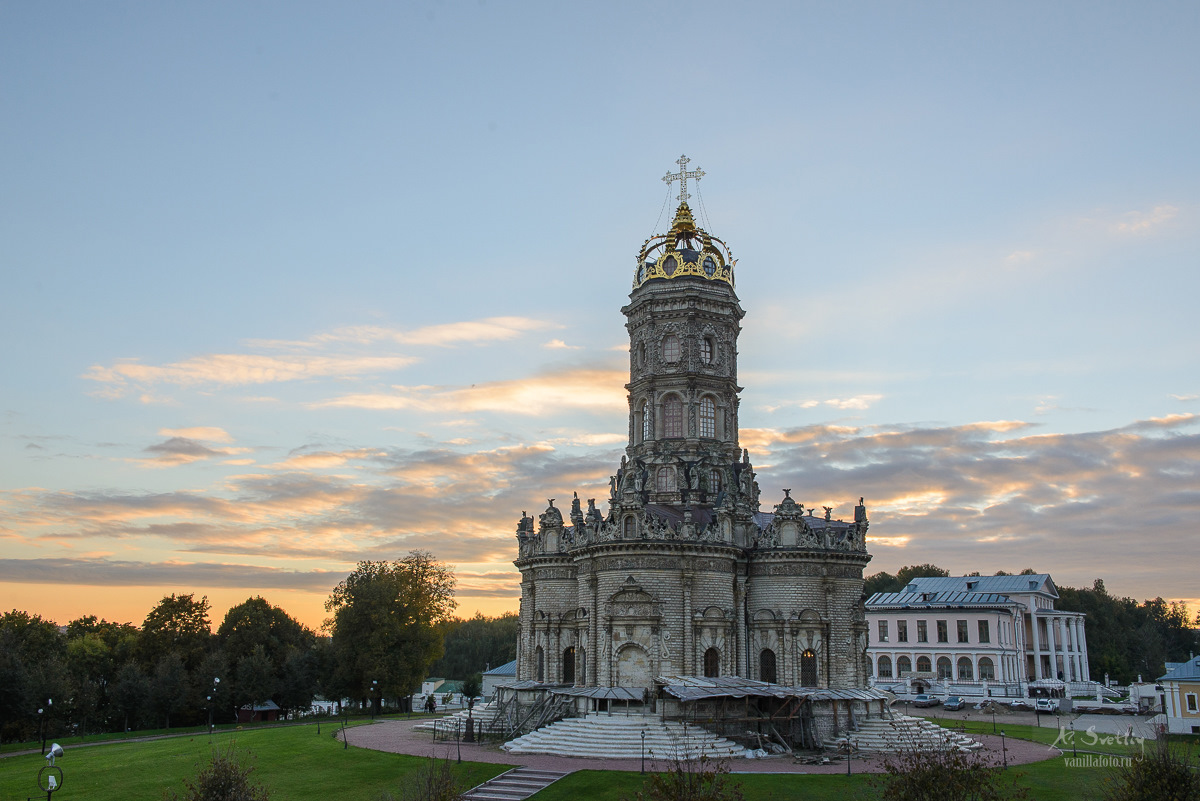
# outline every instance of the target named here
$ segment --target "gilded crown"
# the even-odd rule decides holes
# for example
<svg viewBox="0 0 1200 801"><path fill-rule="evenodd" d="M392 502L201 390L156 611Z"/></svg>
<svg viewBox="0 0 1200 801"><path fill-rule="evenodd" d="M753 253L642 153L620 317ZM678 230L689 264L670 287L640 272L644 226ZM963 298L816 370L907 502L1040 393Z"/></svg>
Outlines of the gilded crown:
<svg viewBox="0 0 1200 801"><path fill-rule="evenodd" d="M646 241L639 254L633 285L636 289L650 280L691 277L724 282L734 286L734 267L736 261L727 245L696 225L686 200L680 203L671 228L668 233L654 236Z"/></svg>

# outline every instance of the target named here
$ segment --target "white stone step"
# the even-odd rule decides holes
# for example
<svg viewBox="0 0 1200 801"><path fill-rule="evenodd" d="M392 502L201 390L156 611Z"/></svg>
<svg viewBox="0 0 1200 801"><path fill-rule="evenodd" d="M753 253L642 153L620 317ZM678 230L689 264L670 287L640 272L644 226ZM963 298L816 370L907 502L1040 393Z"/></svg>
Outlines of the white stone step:
<svg viewBox="0 0 1200 801"><path fill-rule="evenodd" d="M462 797L466 801L523 801L568 774L564 772L519 767L492 779L466 792Z"/></svg>
<svg viewBox="0 0 1200 801"><path fill-rule="evenodd" d="M521 754L530 753L597 758L640 758L644 748L646 757L661 759L693 759L705 755L715 757L737 757L745 755L745 748L696 726L685 727L680 723L663 721L655 716L610 716L601 714L561 720L506 743L502 748L510 753Z"/></svg>

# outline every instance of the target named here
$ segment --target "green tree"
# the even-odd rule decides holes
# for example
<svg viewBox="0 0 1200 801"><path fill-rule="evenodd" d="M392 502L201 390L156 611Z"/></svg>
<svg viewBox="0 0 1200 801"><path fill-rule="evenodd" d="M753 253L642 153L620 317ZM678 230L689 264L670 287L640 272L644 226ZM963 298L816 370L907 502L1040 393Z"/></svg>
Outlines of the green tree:
<svg viewBox="0 0 1200 801"><path fill-rule="evenodd" d="M458 618L451 619L444 625L444 655L430 667L430 674L453 679L464 679L489 667L497 667L516 658L516 646L519 621L516 613L508 613L495 617L488 617L478 613L474 617L465 620Z"/></svg>
<svg viewBox="0 0 1200 801"><path fill-rule="evenodd" d="M150 681L136 662L128 662L120 668L109 692L113 708L122 717L122 730L127 731L130 727L130 718L136 723L149 702L150 690Z"/></svg>
<svg viewBox="0 0 1200 801"><path fill-rule="evenodd" d="M170 719L172 714L185 708L187 699L188 675L181 656L176 652L170 652L160 659L155 668L154 675L150 683L150 701L155 717L164 719L166 729L171 727Z"/></svg>
<svg viewBox="0 0 1200 801"><path fill-rule="evenodd" d="M237 677L236 698L239 706L248 705L252 708L271 699L275 692L277 684L277 678L274 664L267 655L266 650L263 645L256 645L249 654L238 659L236 673Z"/></svg>
<svg viewBox="0 0 1200 801"><path fill-rule="evenodd" d="M366 699L371 695L372 681L378 681L381 694L387 697L406 698L417 689L431 664L443 653L442 626L456 604L453 598L455 580L450 569L425 552L415 551L395 562L360 562L355 570L334 589L325 609L334 615L325 625L332 635L332 655L335 666L334 683L337 694Z"/></svg>
<svg viewBox="0 0 1200 801"><path fill-rule="evenodd" d="M188 671L197 667L208 650L212 637L209 616L209 603L206 595L197 601L192 594L171 595L163 598L150 612L143 623L139 643L139 652L144 665L153 666L170 653L178 653Z"/></svg>
<svg viewBox="0 0 1200 801"><path fill-rule="evenodd" d="M255 596L229 609L217 632L218 642L232 660L238 660L250 654L256 646L261 646L278 671L292 649L310 650L315 640L315 634L291 617L281 608L272 605L261 597Z"/></svg>
<svg viewBox="0 0 1200 801"><path fill-rule="evenodd" d="M293 650L286 659L279 680L276 702L285 712L308 709L311 705L317 689L317 673L318 669L317 656L313 648L305 651Z"/></svg>

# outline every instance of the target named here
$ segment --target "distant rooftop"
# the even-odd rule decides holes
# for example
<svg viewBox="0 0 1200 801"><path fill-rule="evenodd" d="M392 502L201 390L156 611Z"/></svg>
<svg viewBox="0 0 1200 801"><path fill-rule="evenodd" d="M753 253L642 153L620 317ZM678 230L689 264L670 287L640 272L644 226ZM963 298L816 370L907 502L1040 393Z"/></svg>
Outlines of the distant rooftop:
<svg viewBox="0 0 1200 801"><path fill-rule="evenodd" d="M926 592L875 593L865 602L869 608L895 606L912 607L917 606L938 607L942 606L961 607L993 607L999 605L1010 605L1014 603L1007 595L996 593L970 592Z"/></svg>
<svg viewBox="0 0 1200 801"><path fill-rule="evenodd" d="M515 659L509 662L491 669L484 672L483 675L488 676L515 676L517 660Z"/></svg>
<svg viewBox="0 0 1200 801"><path fill-rule="evenodd" d="M1058 597L1057 590L1049 574L1028 574L1024 575L992 576L934 577L915 578L904 588L904 592L926 593L963 592L1006 594L1038 592L1047 594L1054 598Z"/></svg>
<svg viewBox="0 0 1200 801"><path fill-rule="evenodd" d="M1167 663L1168 667L1173 664L1177 666L1156 680L1159 681L1200 680L1200 658L1193 658L1186 662L1182 663Z"/></svg>

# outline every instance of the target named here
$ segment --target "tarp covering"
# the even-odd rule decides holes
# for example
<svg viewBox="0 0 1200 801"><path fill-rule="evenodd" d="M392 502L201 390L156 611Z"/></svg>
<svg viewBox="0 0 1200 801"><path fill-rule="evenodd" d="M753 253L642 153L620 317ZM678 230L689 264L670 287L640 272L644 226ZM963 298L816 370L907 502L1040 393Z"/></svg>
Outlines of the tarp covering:
<svg viewBox="0 0 1200 801"><path fill-rule="evenodd" d="M552 694L573 697L583 697L599 699L635 701L643 701L644 691L640 688L610 687L573 687L571 688L551 690Z"/></svg>
<svg viewBox="0 0 1200 801"><path fill-rule="evenodd" d="M711 677L677 676L663 676L656 680L664 692L682 701L693 701L720 698L771 697L780 699L793 698L818 701L829 700L857 700L866 701L887 700L888 695L874 689L832 689L793 687L733 676Z"/></svg>

